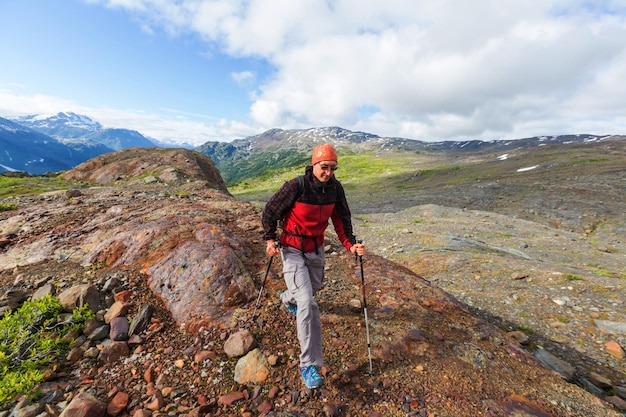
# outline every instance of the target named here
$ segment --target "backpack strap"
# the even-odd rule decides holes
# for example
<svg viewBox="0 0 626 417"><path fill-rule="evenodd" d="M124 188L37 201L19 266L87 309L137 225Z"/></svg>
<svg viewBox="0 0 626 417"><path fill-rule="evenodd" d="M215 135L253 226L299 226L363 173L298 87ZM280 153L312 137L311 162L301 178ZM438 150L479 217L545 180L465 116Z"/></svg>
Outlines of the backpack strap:
<svg viewBox="0 0 626 417"><path fill-rule="evenodd" d="M298 195L296 199L300 197L303 194L304 190L304 175L300 175L296 178L298 178L299 188Z"/></svg>

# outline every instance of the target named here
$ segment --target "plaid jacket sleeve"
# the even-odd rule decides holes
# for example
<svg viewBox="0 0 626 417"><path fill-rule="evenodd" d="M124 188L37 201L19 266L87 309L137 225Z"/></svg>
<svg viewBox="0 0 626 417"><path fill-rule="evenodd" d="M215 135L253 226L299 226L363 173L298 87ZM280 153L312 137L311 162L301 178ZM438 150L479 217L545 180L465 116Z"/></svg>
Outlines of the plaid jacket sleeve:
<svg viewBox="0 0 626 417"><path fill-rule="evenodd" d="M262 212L263 240L277 240L277 229L278 221L284 218L286 213L291 209L298 196L299 187L298 178L295 178L286 182L267 202Z"/></svg>

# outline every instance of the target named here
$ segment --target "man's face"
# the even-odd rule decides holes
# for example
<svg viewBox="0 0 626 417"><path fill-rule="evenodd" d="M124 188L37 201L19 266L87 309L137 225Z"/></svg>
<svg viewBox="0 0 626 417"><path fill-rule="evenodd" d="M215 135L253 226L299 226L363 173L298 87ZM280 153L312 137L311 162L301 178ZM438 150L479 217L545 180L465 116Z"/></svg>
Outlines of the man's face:
<svg viewBox="0 0 626 417"><path fill-rule="evenodd" d="M313 166L313 174L320 182L324 183L330 180L334 174L334 172L337 168L337 161L321 161L317 163Z"/></svg>

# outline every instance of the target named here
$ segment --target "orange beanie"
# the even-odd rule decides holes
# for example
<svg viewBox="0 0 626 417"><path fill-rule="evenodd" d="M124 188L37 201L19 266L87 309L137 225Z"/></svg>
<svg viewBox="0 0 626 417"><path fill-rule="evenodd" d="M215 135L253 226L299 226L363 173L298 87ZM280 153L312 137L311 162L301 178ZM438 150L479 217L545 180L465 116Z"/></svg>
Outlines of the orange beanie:
<svg viewBox="0 0 626 417"><path fill-rule="evenodd" d="M320 144L314 148L312 156L312 166L321 161L333 161L337 162L338 159L336 150L334 148L331 144Z"/></svg>

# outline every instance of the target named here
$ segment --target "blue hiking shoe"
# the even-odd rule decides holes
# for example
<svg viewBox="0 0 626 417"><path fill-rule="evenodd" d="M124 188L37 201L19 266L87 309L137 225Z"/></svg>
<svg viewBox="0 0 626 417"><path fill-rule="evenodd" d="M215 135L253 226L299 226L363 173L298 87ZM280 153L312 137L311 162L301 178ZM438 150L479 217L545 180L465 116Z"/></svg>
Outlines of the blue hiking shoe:
<svg viewBox="0 0 626 417"><path fill-rule="evenodd" d="M321 375L317 366L313 365L310 365L305 367L301 367L300 370L302 377L307 388L312 389L319 388L324 384L324 380Z"/></svg>
<svg viewBox="0 0 626 417"><path fill-rule="evenodd" d="M290 303L283 303L285 306L287 310L292 316L296 316L297 314L297 305ZM284 293L285 292L281 292L280 294L281 302L282 300L282 296Z"/></svg>

